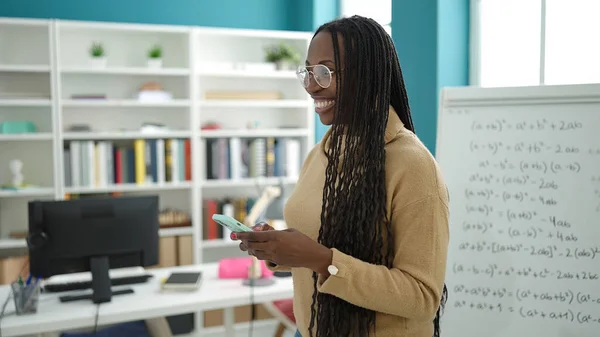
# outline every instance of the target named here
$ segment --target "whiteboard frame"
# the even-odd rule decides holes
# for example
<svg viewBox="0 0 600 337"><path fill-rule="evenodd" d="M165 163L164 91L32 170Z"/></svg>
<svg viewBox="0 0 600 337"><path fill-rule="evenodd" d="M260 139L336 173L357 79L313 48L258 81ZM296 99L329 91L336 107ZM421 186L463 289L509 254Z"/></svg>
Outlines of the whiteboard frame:
<svg viewBox="0 0 600 337"><path fill-rule="evenodd" d="M449 108L479 106L518 105L527 104L587 103L600 102L600 84L574 84L572 85L554 85L511 87L446 87L442 89L440 100L440 108L438 112L438 129L441 125L441 119L444 109Z"/></svg>

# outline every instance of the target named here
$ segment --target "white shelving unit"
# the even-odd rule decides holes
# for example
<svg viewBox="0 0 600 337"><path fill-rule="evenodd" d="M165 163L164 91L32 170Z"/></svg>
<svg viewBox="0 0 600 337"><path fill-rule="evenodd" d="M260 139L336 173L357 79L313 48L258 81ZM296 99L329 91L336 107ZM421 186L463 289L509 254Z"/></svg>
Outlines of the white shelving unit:
<svg viewBox="0 0 600 337"><path fill-rule="evenodd" d="M297 81L295 71L285 70L274 71L252 69L246 64L263 63L265 47L284 42L304 54L312 36L308 33L205 28L195 28L192 33L192 43L194 50L194 84L197 96L193 99L200 125L212 122L219 122L223 128L216 130L201 130L198 138L201 155L197 157L202 161L205 157L206 142L221 138L245 138L250 139L270 137L300 139L303 158L314 143L314 111L311 99ZM236 195L256 195L260 186L275 185L292 185L297 180L293 177L269 177L250 179L207 179L206 165L200 164L200 199L232 197ZM245 99L232 100L206 99L202 96L207 92L217 90L252 91L256 90L275 91L281 93L282 99L275 100ZM224 238L201 242L202 252L205 261L214 261L231 251L239 253L236 243ZM248 129L246 125L256 123L260 124L258 129ZM215 48L211 46L223 46Z"/></svg>
<svg viewBox="0 0 600 337"><path fill-rule="evenodd" d="M277 184L294 185L296 177L259 177L228 179L207 179L207 143L217 139L252 139L269 137L300 140L301 160L314 144L314 112L310 98L296 80L295 72L290 70L258 70L248 65L263 63L265 46L285 42L304 54L312 37L308 33L173 26L0 18L0 122L11 120L30 120L36 125L38 132L30 134L0 134L0 184L10 182L9 160L18 158L23 161L25 181L37 187L18 191L0 190L0 250L25 247L24 240L9 239L10 232L27 230L26 204L31 199L63 199L72 194L120 193L134 195L159 194L161 208L176 208L191 215L193 225L189 228L160 229L160 236L193 235L195 262L210 262L224 256L238 254L235 244L225 239L203 240L203 199L257 195L261 186ZM191 179L187 181L156 183L131 183L70 186L65 175L65 148L78 141L109 141L118 144L130 143L138 139L184 139L191 143ZM277 91L283 96L279 99L235 99L225 100L205 99L206 91ZM156 83L172 94L172 100L164 102L140 101L135 96L140 87L150 82ZM107 54L107 67L95 67L90 62L88 51L93 42L102 42ZM146 65L146 50L157 44L163 47L163 67L156 69ZM168 129L159 133L148 133L139 129L143 123L159 123ZM221 127L215 131L201 129L208 123L218 123ZM70 129L76 125L87 125L92 129L83 132ZM88 98L96 95L105 95L104 99Z"/></svg>
<svg viewBox="0 0 600 337"><path fill-rule="evenodd" d="M24 248L25 240L8 238L11 231L24 231L27 227L27 201L34 199L54 199L58 197L58 175L55 158L57 144L55 125L56 112L54 102L55 85L53 68L54 60L54 27L52 22L41 20L13 19L0 19L0 122L14 120L28 120L34 123L38 133L26 134L0 134L0 184L4 185L11 181L9 163L11 159L19 158L24 164L22 172L27 182L34 182L38 186L18 191L0 190L0 254Z"/></svg>

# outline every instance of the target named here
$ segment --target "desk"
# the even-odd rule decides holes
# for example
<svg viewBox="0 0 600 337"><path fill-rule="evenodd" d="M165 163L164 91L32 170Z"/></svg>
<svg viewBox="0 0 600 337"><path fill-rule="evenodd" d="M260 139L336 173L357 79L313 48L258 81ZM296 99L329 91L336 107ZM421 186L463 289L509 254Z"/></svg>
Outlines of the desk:
<svg viewBox="0 0 600 337"><path fill-rule="evenodd" d="M232 319L233 307L250 304L250 289L242 284L240 279L222 280L217 278L217 264L198 265L149 270L154 276L147 283L129 286L135 290L134 294L114 296L111 302L100 304L98 325L114 324L145 319L218 309L231 309L225 312L226 336L233 336ZM24 335L93 327L97 306L90 301L78 301L67 303L61 303L58 298L66 293L47 293L41 295L37 314L20 316L14 315L14 302L11 301L7 307L5 317L0 321L2 337L14 337ZM160 280L175 271L201 271L204 276L199 290L195 292L161 292L159 288ZM272 287L254 287L254 303L269 302L293 297L292 278L277 278L277 282ZM0 299L3 303L9 291L9 286L1 286L0 291Z"/></svg>

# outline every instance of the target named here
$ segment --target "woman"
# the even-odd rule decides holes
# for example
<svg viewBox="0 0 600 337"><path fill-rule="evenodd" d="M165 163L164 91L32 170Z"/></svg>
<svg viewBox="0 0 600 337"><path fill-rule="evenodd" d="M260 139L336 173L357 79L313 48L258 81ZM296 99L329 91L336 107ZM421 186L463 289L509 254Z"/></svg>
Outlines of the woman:
<svg viewBox="0 0 600 337"><path fill-rule="evenodd" d="M327 23L318 29L311 41L305 66L298 69L299 78L315 102L316 112L324 124L331 126L320 143L316 145L305 159L298 182L285 207L284 216L289 229L277 232L264 224L251 233L233 233L231 238L241 240L240 248L268 263L275 270L291 269L294 283L294 312L299 330L297 336L335 337L375 335L379 337L426 337L439 336L439 316L447 295L444 284L448 239L448 197L446 187L433 157L415 135L400 67L392 40L380 25L370 19L356 16Z"/></svg>

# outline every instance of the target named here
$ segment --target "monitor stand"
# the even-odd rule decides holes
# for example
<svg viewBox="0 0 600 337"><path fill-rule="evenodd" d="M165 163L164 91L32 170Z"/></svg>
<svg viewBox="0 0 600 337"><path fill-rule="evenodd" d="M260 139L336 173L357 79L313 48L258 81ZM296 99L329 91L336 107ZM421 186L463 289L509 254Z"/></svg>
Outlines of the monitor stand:
<svg viewBox="0 0 600 337"><path fill-rule="evenodd" d="M60 302L68 302L80 300L87 300L91 299L93 303L98 304L107 302L111 302L112 296L118 295L134 293L133 289L129 288L115 291L111 291L111 282L109 274L109 259L105 256L101 256L99 257L94 257L90 258L90 265L92 280L91 282L92 294L68 295L60 297Z"/></svg>
<svg viewBox="0 0 600 337"><path fill-rule="evenodd" d="M107 256L103 256L99 257L90 257L90 266L92 279L91 282L92 294L91 296L93 303L99 303L110 302L112 297L111 284L109 273L109 260Z"/></svg>

